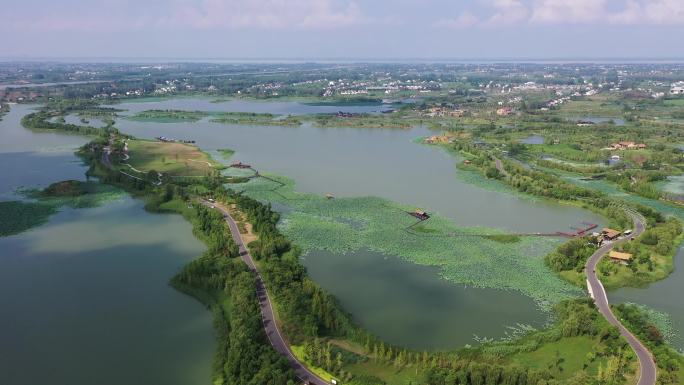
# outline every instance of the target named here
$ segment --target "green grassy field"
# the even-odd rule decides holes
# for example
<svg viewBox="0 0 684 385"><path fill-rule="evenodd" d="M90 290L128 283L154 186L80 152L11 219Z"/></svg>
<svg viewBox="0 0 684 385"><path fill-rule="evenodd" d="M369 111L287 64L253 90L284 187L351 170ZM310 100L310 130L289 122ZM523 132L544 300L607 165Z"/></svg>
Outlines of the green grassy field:
<svg viewBox="0 0 684 385"><path fill-rule="evenodd" d="M347 371L356 376L374 376L383 380L386 384L397 385L413 385L422 383L424 380L424 374L416 368L407 367L399 368L390 365L375 363L371 360L348 365L343 368Z"/></svg>
<svg viewBox="0 0 684 385"><path fill-rule="evenodd" d="M564 104L560 110L560 114L566 116L576 116L580 117L585 116L595 116L620 118L622 115L622 110L620 106L607 97L594 97L588 100L572 101Z"/></svg>
<svg viewBox="0 0 684 385"><path fill-rule="evenodd" d="M198 121L208 115L207 113L199 111L162 110L149 110L137 113L127 118L129 120L145 122L165 123L194 122Z"/></svg>
<svg viewBox="0 0 684 385"><path fill-rule="evenodd" d="M128 144L130 158L128 164L143 173L146 173L153 170L159 172L169 174L173 176L203 176L210 175L216 170L222 167L220 164L214 161L205 153L201 151L196 147L191 145L180 143L174 143L158 142L139 140L130 140ZM122 169L126 170L127 166Z"/></svg>
<svg viewBox="0 0 684 385"><path fill-rule="evenodd" d="M580 336L578 337L566 337L554 342L548 343L543 345L538 349L531 352L521 353L512 357L510 362L525 367L551 371L558 379L566 379L570 378L577 372L586 368L589 374L594 375L597 373L598 365L603 361L599 359L591 361L588 358L588 353L595 352L600 345L596 339L588 336ZM561 360L563 361L557 366L555 364Z"/></svg>
<svg viewBox="0 0 684 385"><path fill-rule="evenodd" d="M305 363L307 368L315 374L326 381L330 382L331 379L335 378L334 376L323 369L318 367L313 366L310 361L306 360L305 357L304 346L291 345L290 347L293 353L298 360Z"/></svg>

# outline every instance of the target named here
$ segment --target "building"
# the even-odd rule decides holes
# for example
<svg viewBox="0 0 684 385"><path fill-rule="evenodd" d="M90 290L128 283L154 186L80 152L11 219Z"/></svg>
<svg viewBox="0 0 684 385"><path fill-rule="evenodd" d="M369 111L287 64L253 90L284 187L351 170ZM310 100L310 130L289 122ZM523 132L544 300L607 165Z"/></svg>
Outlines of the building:
<svg viewBox="0 0 684 385"><path fill-rule="evenodd" d="M230 167L236 168L245 169L251 168L251 165L246 164L238 161L239 162L233 162Z"/></svg>
<svg viewBox="0 0 684 385"><path fill-rule="evenodd" d="M605 240L613 240L620 236L622 232L613 229L607 228L603 228L602 233L603 236Z"/></svg>
<svg viewBox="0 0 684 385"><path fill-rule="evenodd" d="M497 109L496 114L499 116L506 116L510 115L513 111L511 107L502 107L504 108Z"/></svg>
<svg viewBox="0 0 684 385"><path fill-rule="evenodd" d="M642 143L638 144L634 142L630 141L621 141L616 143L612 143L609 148L609 149L616 150L627 150L646 149L647 147L646 145Z"/></svg>
<svg viewBox="0 0 684 385"><path fill-rule="evenodd" d="M609 254L609 257L612 261L616 263L627 264L632 260L633 256L632 254L628 253L620 252L611 250Z"/></svg>
<svg viewBox="0 0 684 385"><path fill-rule="evenodd" d="M684 95L684 82L678 82L671 85L670 94L673 95Z"/></svg>
<svg viewBox="0 0 684 385"><path fill-rule="evenodd" d="M422 210L418 209L413 212L409 213L413 216L417 218L422 221L429 219L430 217L428 213Z"/></svg>

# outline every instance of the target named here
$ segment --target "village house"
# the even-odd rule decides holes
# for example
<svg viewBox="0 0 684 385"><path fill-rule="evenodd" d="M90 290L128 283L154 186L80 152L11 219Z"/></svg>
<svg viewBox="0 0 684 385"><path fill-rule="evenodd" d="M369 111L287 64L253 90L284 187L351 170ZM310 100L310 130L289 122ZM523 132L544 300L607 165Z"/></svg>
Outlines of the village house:
<svg viewBox="0 0 684 385"><path fill-rule="evenodd" d="M445 134L446 135L434 135L429 137L424 140L426 144L440 144L453 143L453 139L449 136Z"/></svg>
<svg viewBox="0 0 684 385"><path fill-rule="evenodd" d="M602 232L601 233L605 241L606 240L613 240L617 238L621 235L621 232L613 229L607 228L603 228Z"/></svg>
<svg viewBox="0 0 684 385"><path fill-rule="evenodd" d="M622 264L626 265L632 260L633 256L632 254L611 250L609 254L609 257L613 262Z"/></svg>
<svg viewBox="0 0 684 385"><path fill-rule="evenodd" d="M684 82L678 82L671 85L670 94L673 95L684 95Z"/></svg>
<svg viewBox="0 0 684 385"><path fill-rule="evenodd" d="M430 215L426 212L420 209L417 209L409 214L417 218L422 221L424 221L430 218Z"/></svg>
<svg viewBox="0 0 684 385"><path fill-rule="evenodd" d="M496 110L496 114L499 116L507 116L511 114L512 114L513 111L511 107L504 107Z"/></svg>
<svg viewBox="0 0 684 385"><path fill-rule="evenodd" d="M428 109L426 115L430 117L446 117L444 116L453 117L463 117L465 113L465 110L458 109L454 109L447 107L440 107L432 107Z"/></svg>
<svg viewBox="0 0 684 385"><path fill-rule="evenodd" d="M631 141L621 141L617 143L612 143L609 148L609 149L614 150L630 150L645 149L647 148L646 144L641 143L639 144L636 143Z"/></svg>

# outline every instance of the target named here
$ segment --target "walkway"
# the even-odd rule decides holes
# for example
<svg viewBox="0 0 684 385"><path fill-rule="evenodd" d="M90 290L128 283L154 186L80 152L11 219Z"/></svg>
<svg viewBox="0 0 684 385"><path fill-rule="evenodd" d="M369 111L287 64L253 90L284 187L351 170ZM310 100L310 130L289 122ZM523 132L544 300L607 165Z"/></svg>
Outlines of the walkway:
<svg viewBox="0 0 684 385"><path fill-rule="evenodd" d="M609 302L604 288L597 276L596 272L596 268L600 260L612 249L617 245L626 242L629 238L625 238L600 247L589 259L586 264L585 270L587 274L587 283L589 292L600 312L606 319L611 324L617 327L620 333L627 341L638 357L640 368L640 376L637 385L655 385L657 374L657 368L652 355L648 349L617 319L610 308ZM633 219L634 223L634 227L632 237L637 237L643 233L645 229L645 219L640 214L633 212L629 212Z"/></svg>
<svg viewBox="0 0 684 385"><path fill-rule="evenodd" d="M203 205L213 207L221 212L229 226L233 239L238 246L241 257L248 267L256 276L256 284L257 294L260 304L264 328L270 342L276 351L287 358L299 379L306 384L317 385L327 385L328 383L311 372L296 358L290 349L288 344L283 337L276 322L271 300L261 275L249 251L244 244L237 225L226 208L219 204L213 204L206 201L202 201Z"/></svg>

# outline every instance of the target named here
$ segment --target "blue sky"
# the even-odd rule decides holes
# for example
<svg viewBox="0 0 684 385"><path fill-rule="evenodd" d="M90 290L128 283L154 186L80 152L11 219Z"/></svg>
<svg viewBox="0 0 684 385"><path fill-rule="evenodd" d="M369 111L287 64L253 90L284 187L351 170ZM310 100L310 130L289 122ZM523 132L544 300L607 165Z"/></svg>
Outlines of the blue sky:
<svg viewBox="0 0 684 385"><path fill-rule="evenodd" d="M684 0L393 0L23 0L19 1L3 0L0 4L0 57L148 57L189 58L367 58L381 59L390 58L477 58L684 58Z"/></svg>

